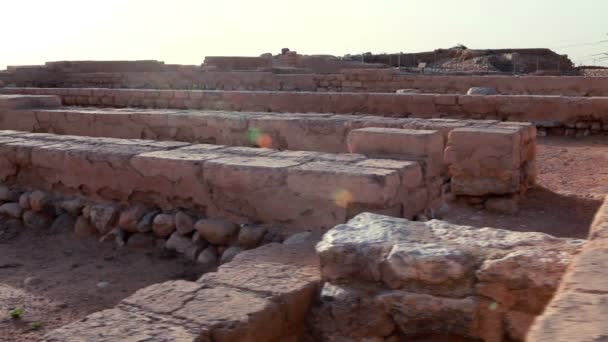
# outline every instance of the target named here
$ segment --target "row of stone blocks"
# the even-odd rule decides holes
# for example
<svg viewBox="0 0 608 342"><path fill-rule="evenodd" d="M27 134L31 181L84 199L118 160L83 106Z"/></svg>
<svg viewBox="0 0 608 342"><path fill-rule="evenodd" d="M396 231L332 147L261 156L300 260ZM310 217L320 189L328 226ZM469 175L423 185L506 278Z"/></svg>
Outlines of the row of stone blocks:
<svg viewBox="0 0 608 342"><path fill-rule="evenodd" d="M584 240L558 238L545 234L453 225L442 221L415 222L363 212L348 222L330 229L313 250L314 235L303 233L291 237L282 244L273 243L240 254L214 272L203 275L197 282L171 281L141 289L112 309L99 312L51 332L44 337L47 342L140 340L169 341L254 341L258 342L293 341L375 341L482 340L488 342L523 341L530 326L553 295L566 268L584 244Z"/></svg>
<svg viewBox="0 0 608 342"><path fill-rule="evenodd" d="M382 94L350 93L284 92L246 91L218 91L156 90L52 88L1 88L0 92L7 94L60 95L65 105L124 107L228 110L235 111L288 112L305 112L353 114L363 113L382 116L419 117L448 117L478 119L492 119L533 122L539 127L548 128L566 127L580 130L581 135L608 131L608 97L579 97L503 95L489 96L479 96L436 94Z"/></svg>
<svg viewBox="0 0 608 342"><path fill-rule="evenodd" d="M445 184L451 182L451 194L458 196L510 196L522 193L535 182L535 128L530 124L493 121L367 117L347 115L216 112L85 108L59 108L27 110L0 110L0 128L17 130L118 138L148 138L156 140L173 140L219 144L233 146L254 146L285 150L297 150L340 153L359 153L371 157L418 161L422 166L429 199L436 200L441 196L442 186L450 190Z"/></svg>
<svg viewBox="0 0 608 342"><path fill-rule="evenodd" d="M83 137L10 131L0 131L0 182L53 192L121 202L149 204L165 208L181 207L199 212L211 218L222 218L237 223L275 223L292 230L332 227L363 211L386 213L390 215L410 217L425 210L428 205L427 192L420 163L385 159L372 159L356 154L331 154L301 151L279 151L267 149L157 141Z"/></svg>

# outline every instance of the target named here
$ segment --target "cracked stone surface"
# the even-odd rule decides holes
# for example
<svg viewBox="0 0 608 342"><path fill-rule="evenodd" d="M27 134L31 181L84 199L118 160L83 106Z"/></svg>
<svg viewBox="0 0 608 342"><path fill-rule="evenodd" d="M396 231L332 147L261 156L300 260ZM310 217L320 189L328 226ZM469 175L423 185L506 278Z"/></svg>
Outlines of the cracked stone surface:
<svg viewBox="0 0 608 342"><path fill-rule="evenodd" d="M260 148L215 146L180 142L86 137L10 131L3 133L0 143L0 181L56 192L81 195L92 199L125 202L135 201L164 208L179 206L205 208L209 217L225 219L238 223L277 223L289 229L326 229L340 223L362 211L393 212L398 215L403 211L403 207L424 209L427 205L425 199L412 195L425 187L407 175L419 175L419 166L411 163L399 164L370 159L360 155L343 156L317 152L302 154ZM104 211L92 210L94 224L102 233L111 228L117 218ZM327 188L326 183L336 183Z"/></svg>
<svg viewBox="0 0 608 342"><path fill-rule="evenodd" d="M304 330L305 318L321 278L313 243L307 241L298 244L284 245L275 243L240 253L232 262L222 265L216 273L208 273L196 282L179 280L153 285L140 290L124 300L115 308L90 315L81 320L55 330L45 336L45 341L138 341L142 340L165 341L242 341L247 342L274 341L298 335Z"/></svg>
<svg viewBox="0 0 608 342"><path fill-rule="evenodd" d="M505 336L521 341L533 318L541 313L558 287L561 278L573 258L582 248L584 240L558 238L542 233L509 231L500 229L460 226L437 220L418 222L363 212L343 225L339 225L328 231L317 245L323 279L328 282L321 297L321 305L316 308L318 317L315 324L317 334L325 339L348 338L352 339L390 337L386 333L376 334L374 325L354 333L327 321L351 321L365 310L371 307L377 316L386 319L376 323L381 332L388 324L387 320L394 322L399 336L417 337L438 334L499 341Z"/></svg>

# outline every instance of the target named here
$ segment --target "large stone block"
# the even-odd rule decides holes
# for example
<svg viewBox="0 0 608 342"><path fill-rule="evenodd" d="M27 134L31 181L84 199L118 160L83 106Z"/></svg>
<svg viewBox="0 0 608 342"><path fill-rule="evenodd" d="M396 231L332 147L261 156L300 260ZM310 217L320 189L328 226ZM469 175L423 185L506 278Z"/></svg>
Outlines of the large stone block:
<svg viewBox="0 0 608 342"><path fill-rule="evenodd" d="M322 301L320 312L332 311L347 320L358 312L340 313L339 307L347 307L358 310L356 305L347 304L366 298L366 307L373 308L375 317L388 317L397 325L399 336L414 337L439 335L483 339L487 341L501 341L504 335L520 340L524 336L533 317L540 313L558 287L560 278L575 255L582 248L583 240L558 238L542 233L524 233L491 228L460 226L437 220L419 222L366 213L328 231L317 246L323 280L342 289L339 293L352 295L336 295L332 301ZM325 336L352 337L338 325L328 326L318 321L319 328ZM373 335L374 327L367 327L360 337L387 337L384 331L386 320L375 321L377 333Z"/></svg>
<svg viewBox="0 0 608 342"><path fill-rule="evenodd" d="M519 192L521 176L521 132L516 129L458 128L450 132L445 153L445 160L449 167L449 172L452 179L452 191L457 195L468 195L477 196L491 194L507 194Z"/></svg>

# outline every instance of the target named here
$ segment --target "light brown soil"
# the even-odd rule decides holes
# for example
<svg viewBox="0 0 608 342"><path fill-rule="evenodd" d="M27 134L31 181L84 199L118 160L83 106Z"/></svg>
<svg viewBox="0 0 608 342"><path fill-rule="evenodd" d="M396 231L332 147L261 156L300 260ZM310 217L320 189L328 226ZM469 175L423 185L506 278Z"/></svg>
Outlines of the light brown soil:
<svg viewBox="0 0 608 342"><path fill-rule="evenodd" d="M0 234L0 341L38 341L45 332L79 319L91 313L111 307L137 290L148 285L172 279L196 279L201 273L196 264L158 251L136 251L125 248L117 249L113 243L99 243L96 239L77 240L68 233L53 235L31 229L21 228L12 229L6 225L6 221L0 221L0 231L11 231L17 235L12 238ZM24 313L21 319L11 319L8 314L12 309L23 309ZM39 279L40 284L27 286L23 282L31 276ZM97 285L101 282L108 282L107 287L101 288Z"/></svg>
<svg viewBox="0 0 608 342"><path fill-rule="evenodd" d="M195 279L202 273L196 265L179 258L164 255L157 251L153 252L134 251L127 249L118 249L111 243L102 244L94 240L77 240L69 234L51 235L22 228L7 226L6 221L0 222L0 245L0 341L37 341L45 332L83 317L90 313L111 307L135 291L150 284L162 282L171 279ZM571 138L553 137L539 138L538 161L539 170L538 187L529 192L517 215L497 214L452 204L449 211L443 218L458 224L493 227L524 231L541 231L560 236L585 237L590 223L603 195L608 192L608 137ZM25 309L23 317L17 321L8 317L8 312L16 308ZM37 285L25 286L24 282L27 277L37 277L41 282ZM99 282L110 282L106 288L98 288ZM40 329L34 329L31 323L40 323Z"/></svg>
<svg viewBox="0 0 608 342"><path fill-rule="evenodd" d="M538 171L537 187L527 193L521 204L518 214L499 214L451 203L449 212L443 215L443 219L454 223L482 227L492 227L520 231L536 231L545 232L556 236L585 238L594 215L608 191L608 136L593 136L581 138L559 137L538 137L537 163Z"/></svg>

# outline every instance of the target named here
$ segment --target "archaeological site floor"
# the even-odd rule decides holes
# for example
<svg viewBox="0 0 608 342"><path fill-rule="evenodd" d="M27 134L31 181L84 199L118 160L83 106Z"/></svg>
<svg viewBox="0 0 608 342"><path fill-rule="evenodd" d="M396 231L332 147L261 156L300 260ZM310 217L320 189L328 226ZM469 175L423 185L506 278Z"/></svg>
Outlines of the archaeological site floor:
<svg viewBox="0 0 608 342"><path fill-rule="evenodd" d="M605 78L523 77L437 77L406 75L391 70L355 70L334 75L276 74L269 72L202 72L174 90L163 82L184 81L178 72L130 72L119 62L120 73L58 72L50 64L49 85L24 78L22 86L0 88L0 341L212 341L216 342L411 341L584 341L604 335L605 328L597 318L606 313L606 283L602 270L607 267L608 207L608 101ZM151 80L164 86L143 86L134 85ZM98 67L85 62L83 71Z"/></svg>

